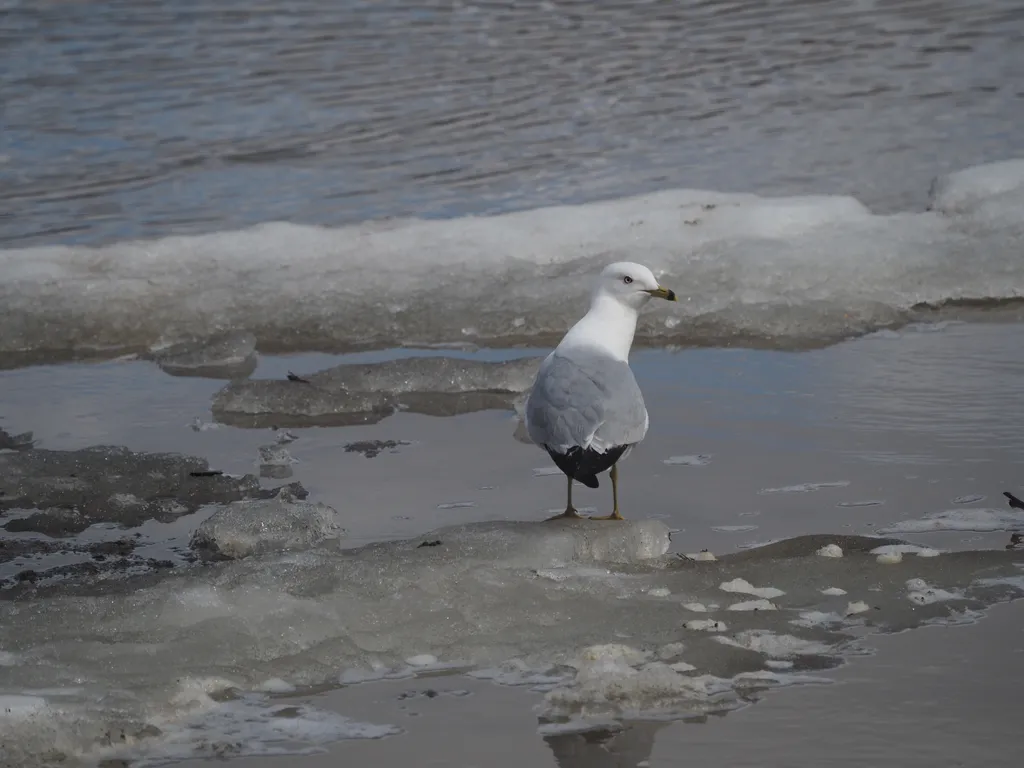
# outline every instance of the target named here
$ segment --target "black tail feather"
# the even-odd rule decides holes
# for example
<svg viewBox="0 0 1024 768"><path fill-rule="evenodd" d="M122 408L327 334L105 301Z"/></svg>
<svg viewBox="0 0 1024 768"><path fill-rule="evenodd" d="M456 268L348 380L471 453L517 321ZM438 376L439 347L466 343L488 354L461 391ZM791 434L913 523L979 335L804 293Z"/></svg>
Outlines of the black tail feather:
<svg viewBox="0 0 1024 768"><path fill-rule="evenodd" d="M1007 497L1010 508L1015 508L1020 510L1024 510L1024 502L1009 492L1003 492L1003 495Z"/></svg>
<svg viewBox="0 0 1024 768"><path fill-rule="evenodd" d="M544 446L556 465L563 473L584 485L590 488L599 488L598 474L610 470L621 457L629 445L613 447L604 452L600 452L593 449L582 449L576 446L564 453L557 452L548 447Z"/></svg>

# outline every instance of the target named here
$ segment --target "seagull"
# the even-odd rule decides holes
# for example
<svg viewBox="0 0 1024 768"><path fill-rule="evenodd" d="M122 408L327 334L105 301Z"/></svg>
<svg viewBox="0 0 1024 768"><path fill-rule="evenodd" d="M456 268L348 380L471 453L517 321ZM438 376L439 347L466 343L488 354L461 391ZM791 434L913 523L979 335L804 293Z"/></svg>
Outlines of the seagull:
<svg viewBox="0 0 1024 768"><path fill-rule="evenodd" d="M559 344L541 363L525 408L525 421L530 440L545 449L559 469L568 477L566 511L550 519L581 518L572 502L572 485L575 480L590 488L599 488L598 474L608 470L612 481L613 509L610 515L590 519L623 520L618 507L617 462L645 437L650 422L643 398L628 361L639 312L652 297L677 302L676 293L661 286L649 268L635 262L616 262L604 268L595 284L588 313L568 331Z"/></svg>

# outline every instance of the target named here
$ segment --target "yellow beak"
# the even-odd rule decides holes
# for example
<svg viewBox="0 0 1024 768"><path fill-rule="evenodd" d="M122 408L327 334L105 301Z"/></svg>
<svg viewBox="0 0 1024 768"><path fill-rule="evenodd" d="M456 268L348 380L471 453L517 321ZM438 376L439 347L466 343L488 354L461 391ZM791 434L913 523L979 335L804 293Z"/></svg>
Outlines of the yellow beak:
<svg viewBox="0 0 1024 768"><path fill-rule="evenodd" d="M674 291L659 286L657 289L649 290L647 291L652 297L659 298L674 302L677 301L677 297Z"/></svg>

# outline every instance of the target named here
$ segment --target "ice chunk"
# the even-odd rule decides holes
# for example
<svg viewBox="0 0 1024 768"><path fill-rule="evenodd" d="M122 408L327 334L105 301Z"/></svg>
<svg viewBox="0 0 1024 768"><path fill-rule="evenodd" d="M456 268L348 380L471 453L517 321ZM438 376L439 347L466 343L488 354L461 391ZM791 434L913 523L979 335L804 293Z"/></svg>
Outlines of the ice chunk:
<svg viewBox="0 0 1024 768"><path fill-rule="evenodd" d="M150 356L164 372L178 376L190 376L223 379L244 378L255 370L259 360L256 351L257 338L249 332L234 332L207 339L179 343L152 351Z"/></svg>
<svg viewBox="0 0 1024 768"><path fill-rule="evenodd" d="M730 604L726 610L735 611L754 611L777 610L777 606L766 599L759 599Z"/></svg>
<svg viewBox="0 0 1024 768"><path fill-rule="evenodd" d="M903 561L903 553L900 551L889 551L877 555L876 560L878 563L886 565L897 564Z"/></svg>
<svg viewBox="0 0 1024 768"><path fill-rule="evenodd" d="M222 557L235 559L277 551L304 550L327 539L337 538L345 534L337 519L337 512L327 505L296 500L288 494L283 493L277 498L233 502L218 509L197 528L190 542L190 547Z"/></svg>
<svg viewBox="0 0 1024 768"><path fill-rule="evenodd" d="M626 712L689 711L703 712L710 704L709 697L716 688L709 684L709 679L682 675L670 666L661 662L643 663L647 655L635 649L616 647L610 653L608 645L597 649L589 649L571 664L576 670L575 678L571 683L548 692L540 709L545 717L566 718L576 716L620 716Z"/></svg>
<svg viewBox="0 0 1024 768"><path fill-rule="evenodd" d="M828 482L806 483L788 486L773 488L766 488L759 491L760 494L793 493L802 492L811 492L826 488L831 488L844 487L849 485L849 481L832 481Z"/></svg>
<svg viewBox="0 0 1024 768"><path fill-rule="evenodd" d="M40 714L46 710L48 705L44 697L22 695L0 694L0 720L13 721L26 719Z"/></svg>
<svg viewBox="0 0 1024 768"><path fill-rule="evenodd" d="M33 432L28 432L17 435L11 435L5 430L0 427L0 451L13 451L24 450L32 447L33 443Z"/></svg>
<svg viewBox="0 0 1024 768"><path fill-rule="evenodd" d="M653 597L668 597L672 593L669 589L662 587L656 587L648 590L647 594Z"/></svg>
<svg viewBox="0 0 1024 768"><path fill-rule="evenodd" d="M848 603L845 612L847 616L850 616L869 611L870 607L865 601L852 601Z"/></svg>
<svg viewBox="0 0 1024 768"><path fill-rule="evenodd" d="M839 558L843 557L843 553L842 548L835 544L829 544L818 549L816 554L821 557L834 558Z"/></svg>
<svg viewBox="0 0 1024 768"><path fill-rule="evenodd" d="M832 587L821 589L821 593L828 596L841 596L847 594L846 590L840 588Z"/></svg>
<svg viewBox="0 0 1024 768"><path fill-rule="evenodd" d="M959 504L969 504L984 500L986 497L981 494L971 494L955 497L952 501L952 503Z"/></svg>
<svg viewBox="0 0 1024 768"><path fill-rule="evenodd" d="M1019 200L1019 194L1024 188L1024 158L976 166L949 174L934 181L930 193L932 208L948 215L964 214L976 211L979 207L991 201L1000 199Z"/></svg>
<svg viewBox="0 0 1024 768"><path fill-rule="evenodd" d="M960 508L930 513L921 518L898 522L879 529L879 533L918 533L944 531L969 531L984 532L1024 530L1024 515L1018 511L986 508Z"/></svg>
<svg viewBox="0 0 1024 768"><path fill-rule="evenodd" d="M713 553L707 550L702 550L701 552L685 554L684 557L692 561L705 562L714 562L717 558Z"/></svg>
<svg viewBox="0 0 1024 768"><path fill-rule="evenodd" d="M711 530L718 532L729 533L749 532L757 529L758 525L726 525L722 526L712 526Z"/></svg>
<svg viewBox="0 0 1024 768"><path fill-rule="evenodd" d="M832 650L830 646L820 642L783 634L779 635L769 631L757 630L748 630L737 633L734 637L722 636L716 636L714 640L729 645L733 645L760 653L770 657L785 658L802 655L822 655L827 654Z"/></svg>
<svg viewBox="0 0 1024 768"><path fill-rule="evenodd" d="M880 555L903 554L914 554L920 557L935 557L939 555L940 551L933 548L910 544L891 544L879 546L871 550L871 554Z"/></svg>
<svg viewBox="0 0 1024 768"><path fill-rule="evenodd" d="M280 678L270 678L258 686L258 690L274 694L286 694L295 692L295 686Z"/></svg>
<svg viewBox="0 0 1024 768"><path fill-rule="evenodd" d="M966 598L961 591L952 591L931 586L921 578L914 578L906 581L907 596L910 601L920 605L927 605L932 603L953 600L962 600Z"/></svg>
<svg viewBox="0 0 1024 768"><path fill-rule="evenodd" d="M667 661L680 656L686 649L685 644L680 642L674 642L665 645L658 649L657 654L657 658L663 661Z"/></svg>
<svg viewBox="0 0 1024 768"><path fill-rule="evenodd" d="M712 458L710 454L693 455L673 456L663 460L663 464L677 466L705 466L709 464Z"/></svg>
<svg viewBox="0 0 1024 768"><path fill-rule="evenodd" d="M725 623L717 620L710 619L689 620L683 625L687 629L693 631L722 632L727 631L727 627Z"/></svg>
<svg viewBox="0 0 1024 768"><path fill-rule="evenodd" d="M843 337L914 319L916 306L937 306L955 299L1006 299L1024 294L1024 278L1016 273L1024 193L1018 183L1020 160L964 170L936 183L932 211L878 216L850 197L765 197L677 189L585 204L450 219L378 221L334 228L270 222L242 230L90 246L40 246L0 250L0 304L7 312L0 353L94 351L110 355L167 341L210 337L228 328L253 328L261 345L287 351L462 342L493 345L554 340L575 320L591 286L588 280L613 255L656 265L665 284L686 283L688 300L643 315L636 337L667 343L693 342L768 343L789 347Z"/></svg>
<svg viewBox="0 0 1024 768"><path fill-rule="evenodd" d="M514 399L531 387L540 361L536 358L522 358L501 362L494 362L448 357L414 357L379 363L341 365L294 380L275 380L261 379L232 382L217 393L213 403L213 414L218 421L244 426L284 425L289 426L370 423L378 421L398 409L437 415L450 415L492 408L510 409Z"/></svg>
<svg viewBox="0 0 1024 768"><path fill-rule="evenodd" d="M708 612L708 607L701 603L695 602L690 602L683 605L682 607L687 610L694 612L699 612L701 613Z"/></svg>
<svg viewBox="0 0 1024 768"><path fill-rule="evenodd" d="M265 478L284 479L291 477L293 473L292 465L297 462L284 445L275 443L270 445L261 446L258 448L260 476Z"/></svg>
<svg viewBox="0 0 1024 768"><path fill-rule="evenodd" d="M719 588L724 591L732 593L750 594L762 598L772 598L782 596L785 592L774 587L755 587L743 578L736 578L731 581L720 584Z"/></svg>
<svg viewBox="0 0 1024 768"><path fill-rule="evenodd" d="M176 454L138 453L120 447L99 446L73 451L30 449L0 454L0 512L15 508L30 510L28 514L9 520L4 527L10 532L36 532L59 536L81 532L95 523L107 522L136 527L150 518L166 522L195 511L205 504L233 501L267 494L254 476L232 477L210 470L206 459Z"/></svg>
<svg viewBox="0 0 1024 768"><path fill-rule="evenodd" d="M408 658L405 660L408 665L414 667L429 667L437 665L439 661L436 656L429 654L420 654Z"/></svg>

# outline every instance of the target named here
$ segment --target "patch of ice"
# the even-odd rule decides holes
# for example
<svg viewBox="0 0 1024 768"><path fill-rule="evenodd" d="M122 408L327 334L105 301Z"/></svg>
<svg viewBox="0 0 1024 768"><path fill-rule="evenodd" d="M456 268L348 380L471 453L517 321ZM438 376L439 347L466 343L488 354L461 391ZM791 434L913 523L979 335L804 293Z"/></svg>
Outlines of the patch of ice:
<svg viewBox="0 0 1024 768"><path fill-rule="evenodd" d="M897 564L903 561L903 553L899 551L893 551L891 552L887 552L877 555L876 561L881 564Z"/></svg>
<svg viewBox="0 0 1024 768"><path fill-rule="evenodd" d="M777 606L766 599L759 599L730 604L726 610L735 611L773 611L777 610Z"/></svg>
<svg viewBox="0 0 1024 768"><path fill-rule="evenodd" d="M687 629L693 631L722 632L727 631L727 627L725 623L721 621L710 619L689 620L683 625Z"/></svg>
<svg viewBox="0 0 1024 768"><path fill-rule="evenodd" d="M651 596L660 598L664 597L668 597L671 593L669 589L661 587L656 588L648 589L647 594Z"/></svg>
<svg viewBox="0 0 1024 768"><path fill-rule="evenodd" d="M701 603L697 602L690 602L682 605L683 608L692 612L698 612L703 613L708 611L708 607Z"/></svg>
<svg viewBox="0 0 1024 768"><path fill-rule="evenodd" d="M766 488L759 491L759 494L794 493L813 492L822 489L844 487L848 486L851 482L843 480L843 481L820 482L814 483L806 483L775 488Z"/></svg>
<svg viewBox="0 0 1024 768"><path fill-rule="evenodd" d="M472 508L476 506L476 502L470 501L459 501L455 502L450 502L438 504L437 509L443 510L467 508Z"/></svg>
<svg viewBox="0 0 1024 768"><path fill-rule="evenodd" d="M931 211L877 216L854 198L837 196L775 198L679 189L611 200L453 219L374 221L334 228L272 221L240 230L99 245L43 245L0 250L0 302L7 316L0 352L105 349L111 356L166 341L212 337L225 328L254 328L260 344L286 349L450 343L454 340L498 346L524 333L513 321L527 317L530 337L563 332L590 288L582 273L593 274L608 256L657 263L664 284L685 283L689 300L643 316L637 335L669 343L702 340L769 340L785 346L861 333L908 319L913 306L959 299L1015 298L1024 293L1024 280L1013 271L1019 259L1020 212L1024 199L1017 160L962 170L937 182ZM700 227L680 211L714 199L716 208L700 212ZM490 286L502 286L484 306L472 299ZM381 320L381 310L402 308Z"/></svg>
<svg viewBox="0 0 1024 768"><path fill-rule="evenodd" d="M785 592L774 587L755 587L749 582L741 578L737 578L728 582L724 582L719 585L719 589L731 593L748 594L763 598L773 598L783 596Z"/></svg>
<svg viewBox="0 0 1024 768"><path fill-rule="evenodd" d="M428 667L437 665L439 661L436 656L429 654L419 654L405 659L406 664L413 667Z"/></svg>
<svg viewBox="0 0 1024 768"><path fill-rule="evenodd" d="M790 669L794 666L794 662L788 660L776 659L767 659L764 663L766 667L778 670Z"/></svg>
<svg viewBox="0 0 1024 768"><path fill-rule="evenodd" d="M542 467L533 469L533 477L542 477L558 475L562 474L561 470L556 467Z"/></svg>
<svg viewBox="0 0 1024 768"><path fill-rule="evenodd" d="M681 662L676 662L669 665L672 670L678 673L683 673L696 670L695 666L686 662L679 661Z"/></svg>
<svg viewBox="0 0 1024 768"><path fill-rule="evenodd" d="M831 587L820 590L822 594L829 596L841 596L847 594L846 590L840 588L834 587Z"/></svg>
<svg viewBox="0 0 1024 768"><path fill-rule="evenodd" d="M810 611L800 612L798 619L789 620L792 625L808 628L817 627L826 627L836 624L843 623L844 617L834 612Z"/></svg>
<svg viewBox="0 0 1024 768"><path fill-rule="evenodd" d="M1010 586L1020 591L1024 592L1024 575L1020 576L1013 576L990 578L976 580L974 583L979 586Z"/></svg>
<svg viewBox="0 0 1024 768"><path fill-rule="evenodd" d="M818 549L816 553L818 556L832 558L839 558L843 557L843 551L837 544L828 544Z"/></svg>
<svg viewBox="0 0 1024 768"><path fill-rule="evenodd" d="M558 673L548 667L540 668L532 667L521 659L512 659L504 662L497 667L492 667L474 670L470 670L467 674L472 678L491 681L497 684L516 687L523 686L529 686L535 689L541 689L563 683L567 681L567 676L563 673Z"/></svg>
<svg viewBox="0 0 1024 768"><path fill-rule="evenodd" d="M323 504L295 500L291 495L282 490L276 498L238 501L221 506L195 530L190 542L192 548L213 553L221 557L235 559L271 552L308 549L315 544L344 535L345 531L337 522L335 510Z"/></svg>
<svg viewBox="0 0 1024 768"><path fill-rule="evenodd" d="M663 464L675 466L707 466L711 461L712 456L709 454L699 454L697 455L692 455L672 456L663 460Z"/></svg>
<svg viewBox="0 0 1024 768"><path fill-rule="evenodd" d="M14 721L26 719L40 714L49 708L44 697L10 694L0 694L0 720Z"/></svg>
<svg viewBox="0 0 1024 768"><path fill-rule="evenodd" d="M955 497L952 501L953 504L969 504L984 500L987 496L979 494L971 494Z"/></svg>
<svg viewBox="0 0 1024 768"><path fill-rule="evenodd" d="M0 666L13 666L20 663L20 660L18 655L14 653L0 650Z"/></svg>
<svg viewBox="0 0 1024 768"><path fill-rule="evenodd" d="M1024 530L1024 515L1018 511L986 508L962 508L929 513L921 518L898 522L879 529L879 534L899 534L950 531L992 532L999 531L1017 531Z"/></svg>
<svg viewBox="0 0 1024 768"><path fill-rule="evenodd" d="M836 507L847 508L854 508L875 506L884 504L884 500L860 500L856 501L838 502Z"/></svg>
<svg viewBox="0 0 1024 768"><path fill-rule="evenodd" d="M690 560L709 562L718 560L712 552L706 550L702 550L701 552L684 554L684 557Z"/></svg>
<svg viewBox="0 0 1024 768"><path fill-rule="evenodd" d="M928 585L925 581L919 578L912 578L905 583L908 591L907 597L912 602L923 605L952 600L962 600L967 598L959 591L950 591Z"/></svg>
<svg viewBox="0 0 1024 768"><path fill-rule="evenodd" d="M846 608L846 615L849 616L855 615L869 611L870 607L865 601L850 601Z"/></svg>
<svg viewBox="0 0 1024 768"><path fill-rule="evenodd" d="M258 690L268 693L277 694L285 694L292 693L296 690L295 686L280 678L270 678L258 686Z"/></svg>
<svg viewBox="0 0 1024 768"><path fill-rule="evenodd" d="M871 550L870 554L880 555L897 554L914 554L920 557L928 558L938 556L941 551L930 547L924 547L911 544L894 544L892 545L884 545Z"/></svg>
<svg viewBox="0 0 1024 768"><path fill-rule="evenodd" d="M753 531L757 529L758 525L725 525L721 526L712 526L711 530L724 533L736 533Z"/></svg>
<svg viewBox="0 0 1024 768"><path fill-rule="evenodd" d="M571 665L577 670L574 679L569 683L555 688L547 693L539 709L546 717L619 716L628 713L674 712L691 710L704 712L712 695L730 690L729 684L710 676L692 676L680 674L669 665L659 661L645 662L646 654L636 649L618 645L606 645L586 649Z"/></svg>
<svg viewBox="0 0 1024 768"><path fill-rule="evenodd" d="M311 753L332 742L351 739L377 739L402 733L397 726L354 721L334 712L318 709L306 704L277 703L269 706L263 700L245 697L225 702L211 703L180 719L159 721L160 735L126 747L107 750L106 759L118 758L130 760L131 764L146 767L189 759L220 757L267 756Z"/></svg>
<svg viewBox="0 0 1024 768"><path fill-rule="evenodd" d="M796 637L791 635L781 635L765 630L747 630L738 633L734 636L715 636L715 640L724 644L747 649L775 658L789 658L802 655L821 655L831 653L832 647L820 642Z"/></svg>
<svg viewBox="0 0 1024 768"><path fill-rule="evenodd" d="M663 661L666 661L679 656L685 651L685 644L680 642L674 642L665 645L659 648L656 653L657 658Z"/></svg>

